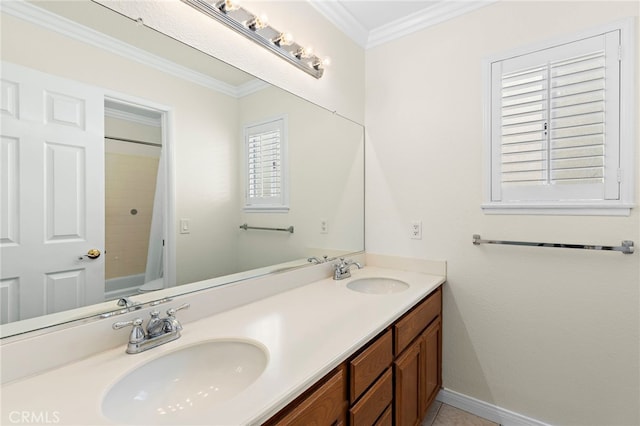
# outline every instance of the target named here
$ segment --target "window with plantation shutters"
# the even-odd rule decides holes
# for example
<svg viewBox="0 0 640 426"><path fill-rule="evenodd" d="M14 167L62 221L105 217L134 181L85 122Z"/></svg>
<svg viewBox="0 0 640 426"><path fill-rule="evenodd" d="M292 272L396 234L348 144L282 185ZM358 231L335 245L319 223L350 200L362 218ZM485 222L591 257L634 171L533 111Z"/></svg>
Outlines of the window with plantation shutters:
<svg viewBox="0 0 640 426"><path fill-rule="evenodd" d="M286 116L280 118L250 125L244 126L246 172L245 177L245 210L271 210L275 211L288 210L286 160Z"/></svg>
<svg viewBox="0 0 640 426"><path fill-rule="evenodd" d="M489 200L482 206L487 209L498 208L513 212L518 208L532 209L575 208L595 208L624 205L628 208L628 200L621 189L625 166L621 155L628 155L629 149L621 149L621 30L615 30L537 50L523 52L487 62L490 91L486 96L485 106L489 100L490 116L488 140L490 147L490 180Z"/></svg>

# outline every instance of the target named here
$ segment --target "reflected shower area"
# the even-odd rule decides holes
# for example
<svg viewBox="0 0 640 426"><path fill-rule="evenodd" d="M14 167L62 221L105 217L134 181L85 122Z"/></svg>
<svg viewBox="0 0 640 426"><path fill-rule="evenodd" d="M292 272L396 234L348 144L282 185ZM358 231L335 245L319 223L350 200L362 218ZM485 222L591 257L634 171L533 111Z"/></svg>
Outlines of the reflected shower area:
<svg viewBox="0 0 640 426"><path fill-rule="evenodd" d="M105 103L105 234L106 238L105 257L105 300L113 300L139 293L163 288L163 202L164 188L157 182L163 182L162 120L159 112L107 99Z"/></svg>

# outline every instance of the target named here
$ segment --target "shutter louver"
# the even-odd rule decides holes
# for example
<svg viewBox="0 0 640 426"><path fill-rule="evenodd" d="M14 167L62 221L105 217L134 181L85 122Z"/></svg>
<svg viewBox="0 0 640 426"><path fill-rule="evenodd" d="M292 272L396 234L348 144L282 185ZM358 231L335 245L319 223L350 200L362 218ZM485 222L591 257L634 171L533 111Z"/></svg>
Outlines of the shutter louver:
<svg viewBox="0 0 640 426"><path fill-rule="evenodd" d="M287 141L287 116L282 116L277 118L244 126L245 162L245 176L244 207L245 211L276 211L281 212L289 210L288 201Z"/></svg>
<svg viewBox="0 0 640 426"><path fill-rule="evenodd" d="M605 128L605 57L604 50L566 60L549 63L502 75L501 102L501 174L503 187L518 185L549 185L575 183L604 183Z"/></svg>
<svg viewBox="0 0 640 426"><path fill-rule="evenodd" d="M547 148L544 133L547 116L547 67L537 67L523 71L504 75L502 81L502 185L517 184L543 184L546 178L547 160Z"/></svg>
<svg viewBox="0 0 640 426"><path fill-rule="evenodd" d="M598 52L593 54L551 64L550 69L552 82L550 111L551 119L550 149L551 161L551 171L550 182L555 184L574 183L602 183L604 179L604 171L605 139L604 134L605 112L605 52Z"/></svg>
<svg viewBox="0 0 640 426"><path fill-rule="evenodd" d="M249 135L248 169L248 194L248 198L275 198L280 197L282 192L281 140L280 129L256 134Z"/></svg>

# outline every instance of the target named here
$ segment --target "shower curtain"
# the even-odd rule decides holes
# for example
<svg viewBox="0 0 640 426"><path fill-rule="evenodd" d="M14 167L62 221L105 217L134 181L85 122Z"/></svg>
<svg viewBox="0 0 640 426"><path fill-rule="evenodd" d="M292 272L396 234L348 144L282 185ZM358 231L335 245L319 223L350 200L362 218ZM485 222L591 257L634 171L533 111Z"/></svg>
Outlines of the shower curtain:
<svg viewBox="0 0 640 426"><path fill-rule="evenodd" d="M154 201L150 231L149 242L145 275L145 283L163 277L163 253L164 249L163 244L164 214L163 215L164 205L164 175L165 171L164 158L164 150L161 150L157 174Z"/></svg>

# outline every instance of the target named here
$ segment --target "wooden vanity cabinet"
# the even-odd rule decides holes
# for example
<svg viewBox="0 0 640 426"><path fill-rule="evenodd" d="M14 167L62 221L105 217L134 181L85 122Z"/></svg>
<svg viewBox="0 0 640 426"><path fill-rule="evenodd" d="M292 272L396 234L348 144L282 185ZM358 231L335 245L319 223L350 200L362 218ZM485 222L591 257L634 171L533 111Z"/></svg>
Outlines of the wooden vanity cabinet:
<svg viewBox="0 0 640 426"><path fill-rule="evenodd" d="M394 359L393 350L393 330L389 329L371 342L358 354L348 362L349 367L350 391L350 401L351 405L349 418L351 426L370 426L375 424L392 404L393 400L393 372L391 367Z"/></svg>
<svg viewBox="0 0 640 426"><path fill-rule="evenodd" d="M423 416L425 415L429 407L435 399L442 385L442 376L441 372L442 358L441 352L442 348L442 324L441 319L439 316L425 331L422 335L421 342L421 350L423 354L423 366L424 370L422 387L423 395L421 398L422 403L424 404L422 408Z"/></svg>
<svg viewBox="0 0 640 426"><path fill-rule="evenodd" d="M394 397L395 411L395 425L400 426L419 425L437 394L442 384L441 369L441 349L442 345L441 324L442 293L440 288L408 313L395 324L396 348L397 357L394 363L395 383L395 393Z"/></svg>
<svg viewBox="0 0 640 426"><path fill-rule="evenodd" d="M419 397L421 382L421 365L423 364L421 348L421 342L417 341L403 352L401 356L395 361L394 365L396 386L395 389L395 420L397 425L418 425L422 416L421 406Z"/></svg>
<svg viewBox="0 0 640 426"><path fill-rule="evenodd" d="M287 425L304 426L312 425L323 426L343 426L347 424L347 411L348 405L346 368L344 364L326 376L264 424L270 426L283 426Z"/></svg>
<svg viewBox="0 0 640 426"><path fill-rule="evenodd" d="M442 342L441 325L442 291L439 287L337 368L265 423L269 426L296 425L339 426L348 424L352 426L395 426L419 425L442 385L441 370L441 352Z"/></svg>

